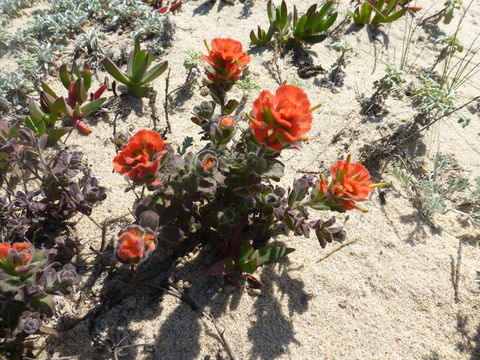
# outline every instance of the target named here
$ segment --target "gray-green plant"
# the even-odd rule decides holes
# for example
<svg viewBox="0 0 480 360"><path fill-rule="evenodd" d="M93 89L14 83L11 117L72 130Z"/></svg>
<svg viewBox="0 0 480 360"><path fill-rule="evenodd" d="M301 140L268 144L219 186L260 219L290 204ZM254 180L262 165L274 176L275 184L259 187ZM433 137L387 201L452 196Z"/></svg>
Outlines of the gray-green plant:
<svg viewBox="0 0 480 360"><path fill-rule="evenodd" d="M151 10L142 17L138 17L133 23L133 27L135 30L132 37L142 39L146 39L159 34L162 32L163 24L165 20L165 16L157 13Z"/></svg>
<svg viewBox="0 0 480 360"><path fill-rule="evenodd" d="M198 68L198 63L201 58L202 53L199 51L190 49L185 52L186 56L183 63L184 68L188 71L190 71L196 68Z"/></svg>
<svg viewBox="0 0 480 360"><path fill-rule="evenodd" d="M368 115L372 113L377 114L382 112L382 108L387 97L392 93L398 97L402 96L404 91L401 86L406 80L406 72L402 71L391 59L386 61L385 75L381 79L374 82L375 91L370 97L366 98L361 101L362 106L360 112L363 115Z"/></svg>
<svg viewBox="0 0 480 360"><path fill-rule="evenodd" d="M472 186L467 178L461 177L448 177L447 173L451 166L451 162L448 157L441 153L437 153L434 160L433 170L428 173L424 179L416 180L414 176L401 169L394 169L391 174L402 186L409 191L411 196L415 198L420 210L425 216L430 217L436 213L445 213L449 211L462 215L470 221L473 226L480 226L480 210L477 205L480 205L480 176L474 179L475 185ZM459 196L464 200L460 203L471 206L471 211L464 211L459 209ZM470 189L470 193L466 191Z"/></svg>
<svg viewBox="0 0 480 360"><path fill-rule="evenodd" d="M52 67L55 67L57 61L60 54L64 49L58 45L47 42L42 42L37 45L30 46L27 48L29 52L31 57L35 60L36 64L36 72L41 72L45 74L49 73Z"/></svg>
<svg viewBox="0 0 480 360"><path fill-rule="evenodd" d="M420 86L415 91L417 103L417 109L428 117L433 118L438 116L450 114L458 108L458 102L455 89L442 86L441 83L426 75L420 75ZM469 118L464 112L456 112L450 115L456 116L459 124L460 124L464 127L471 123Z"/></svg>
<svg viewBox="0 0 480 360"><path fill-rule="evenodd" d="M245 76L240 80L235 83L236 87L242 90L242 97L244 98L248 98L254 91L258 91L260 90L260 86L252 80L252 76L248 75L246 76Z"/></svg>
<svg viewBox="0 0 480 360"><path fill-rule="evenodd" d="M449 24L452 20L453 19L455 10L457 10L461 9L463 5L463 1L461 0L446 0L444 4L444 8L443 21L445 24Z"/></svg>
<svg viewBox="0 0 480 360"><path fill-rule="evenodd" d="M28 99L28 94L35 90L32 81L25 76L22 72L16 71L11 71L1 74L0 75L0 113L5 113L9 111L11 107L11 105L16 106L23 104L25 104Z"/></svg>
<svg viewBox="0 0 480 360"><path fill-rule="evenodd" d="M77 37L71 41L74 46L74 56L84 56L93 67L97 67L100 62L107 56L112 56L112 52L106 52L104 46L102 45L102 41L105 40L105 35L101 33L94 29L92 29L87 32L80 34Z"/></svg>
<svg viewBox="0 0 480 360"><path fill-rule="evenodd" d="M121 27L129 26L150 9L151 9L140 0L112 0L108 2L108 7L102 14L105 18L104 22L106 23L108 28L115 28L118 26L123 26Z"/></svg>
<svg viewBox="0 0 480 360"><path fill-rule="evenodd" d="M75 34L80 32L85 24L89 22L89 15L81 10L68 10L64 12L52 13L44 11L38 14L31 26L31 30L39 40L48 41L55 43L65 43Z"/></svg>
<svg viewBox="0 0 480 360"><path fill-rule="evenodd" d="M10 21L12 17L17 17L21 14L23 9L30 7L37 1L35 0L2 0L0 3L0 25L5 25Z"/></svg>

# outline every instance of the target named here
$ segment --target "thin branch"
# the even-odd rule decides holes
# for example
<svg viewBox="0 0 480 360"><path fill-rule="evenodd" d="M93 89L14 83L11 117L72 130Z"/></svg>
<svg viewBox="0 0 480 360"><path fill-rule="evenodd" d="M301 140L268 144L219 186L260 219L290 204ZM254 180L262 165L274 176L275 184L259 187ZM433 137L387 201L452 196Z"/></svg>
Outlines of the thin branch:
<svg viewBox="0 0 480 360"><path fill-rule="evenodd" d="M171 133L171 128L169 120L169 116L168 112L169 106L169 85L171 69L169 68L166 78L165 83L165 90L164 107L165 117L167 128L168 133Z"/></svg>
<svg viewBox="0 0 480 360"><path fill-rule="evenodd" d="M199 313L207 319L212 323L216 331L222 345L224 349L227 353L230 359L231 360L236 360L236 359L230 346L224 335L224 331L220 331L213 317L209 314L201 310L198 306L190 296L184 292L182 292L177 288L175 286L171 285L176 291L176 292L169 289L165 287L152 284L146 284L149 286L153 287L162 291L167 294L175 297L187 305L194 311Z"/></svg>
<svg viewBox="0 0 480 360"><path fill-rule="evenodd" d="M317 262L317 263L323 261L338 251L345 247L355 243L359 240L357 239L352 239L351 241L345 242L341 244L337 247L333 249L320 258Z"/></svg>

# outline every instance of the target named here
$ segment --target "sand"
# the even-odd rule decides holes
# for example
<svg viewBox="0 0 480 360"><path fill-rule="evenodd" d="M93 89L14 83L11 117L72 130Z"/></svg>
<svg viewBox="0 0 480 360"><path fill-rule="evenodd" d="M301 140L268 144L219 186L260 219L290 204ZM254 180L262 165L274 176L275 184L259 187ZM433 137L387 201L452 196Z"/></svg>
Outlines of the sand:
<svg viewBox="0 0 480 360"><path fill-rule="evenodd" d="M201 275L214 249L197 250L182 259L167 275L177 284L183 284L202 311L211 314L236 359L433 359L480 359L479 286L475 281L476 271L480 270L479 231L451 212L434 216L435 231L412 205L405 190L395 181L386 191L386 205L381 205L377 192L365 206L369 213L353 212L336 216L345 226L350 244L323 260L324 255L339 245L331 244L323 251L314 238L286 237L276 240L296 249L286 260L259 269L256 274L264 284L259 290L238 289L219 279ZM344 86L333 91L317 84L325 75L300 80L312 103L321 103L322 107L316 111L309 141L301 152L290 151L283 154L288 170L282 184L288 185L305 171L316 172L329 166L349 152L358 158L360 149L386 133L385 129L409 120L415 113L408 99L387 99L387 117L370 121L359 115L358 94L371 95L373 81L382 78L387 58L399 60L404 34L404 20L382 28L389 46L381 36L372 43L365 28L341 35L340 39L352 43L358 55L348 57ZM122 345L149 344L125 350L122 359L229 359L211 321L173 296L142 287L111 310L97 323L99 336L109 337ZM182 65L188 49L204 51L203 38L232 37L249 47L249 31L266 22L265 2L259 1L234 4L189 1L171 19L177 26L173 45L158 60L168 60L171 71L170 90L181 85L187 75ZM97 222L128 213L134 198L122 176L112 173L111 161L116 151L110 141L115 110L113 106L92 126L93 132L90 136L73 135L68 142L70 149L83 151L102 184L108 188L106 201L94 210L93 217ZM455 159L461 174L470 178L480 175L480 124L478 110L465 130L453 119L442 120L424 137L425 151L417 160L431 171L434 156L439 151ZM50 342L41 357L77 356L82 359L112 358L112 354L95 347L90 336L88 319L61 333L60 338ZM88 281L92 272L83 270L83 281L72 295L57 299L58 313L51 324L65 324L65 319L78 319L87 314L98 304L108 272L101 274L94 284ZM174 104L170 114L172 132L167 141L178 146L186 135L195 137L195 147L200 148L196 125L189 121L191 108L204 99L197 88L183 103ZM272 50L253 50L250 71L252 78L262 89L276 90ZM153 127L147 100L142 103L131 100L124 108L134 108L125 118L117 121L117 132L131 135L140 129ZM422 51L411 70L431 66L440 48L422 28L413 39L412 60ZM76 229L85 248L81 261L92 265L96 256L89 248L100 248L101 230L84 217ZM480 31L480 3L475 3L466 17L459 36L468 45ZM329 70L340 54L327 48L331 39L309 48L313 63ZM279 61L282 78L290 82L299 80L289 54ZM459 91L459 102L463 103L479 92L477 75ZM163 98L166 80L164 75L153 83L158 94L156 106L164 127ZM452 262L456 262L460 242L462 246L457 302L452 281ZM126 33L119 37L113 34L107 36L106 46L118 50L119 40L130 41ZM121 227L121 222L108 228L107 239L113 238ZM450 35L454 30L457 18L448 27L440 23L440 29ZM254 91L247 100L245 110L249 109L258 92ZM288 1L305 11L306 1ZM379 180L392 181L388 167ZM343 135L334 145L330 142L341 131ZM442 7L440 0L429 12ZM422 36L428 47L417 40Z"/></svg>

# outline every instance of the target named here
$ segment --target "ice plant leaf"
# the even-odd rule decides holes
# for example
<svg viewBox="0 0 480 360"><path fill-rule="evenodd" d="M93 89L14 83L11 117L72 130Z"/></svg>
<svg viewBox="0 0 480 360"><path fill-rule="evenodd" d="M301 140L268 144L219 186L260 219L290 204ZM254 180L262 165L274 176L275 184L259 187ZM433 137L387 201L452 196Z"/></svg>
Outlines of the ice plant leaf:
<svg viewBox="0 0 480 360"><path fill-rule="evenodd" d="M123 75L121 71L113 62L113 61L108 58L103 59L103 64L107 72L118 81L126 85L131 85L131 83L129 79Z"/></svg>
<svg viewBox="0 0 480 360"><path fill-rule="evenodd" d="M257 250L254 253L251 257L257 259L257 267L265 264L276 260L287 255L296 249L291 248L281 247L273 247L269 248Z"/></svg>
<svg viewBox="0 0 480 360"><path fill-rule="evenodd" d="M66 64L62 64L59 70L59 73L60 79L64 87L68 90L71 82L71 79L68 73Z"/></svg>
<svg viewBox="0 0 480 360"><path fill-rule="evenodd" d="M80 112L83 116L87 116L96 111L101 107L106 100L106 98L101 98L94 100L85 104L81 106L80 111Z"/></svg>
<svg viewBox="0 0 480 360"><path fill-rule="evenodd" d="M147 84L147 83L151 82L163 74L168 67L168 63L169 62L165 61L154 66L144 74L140 84L143 85Z"/></svg>

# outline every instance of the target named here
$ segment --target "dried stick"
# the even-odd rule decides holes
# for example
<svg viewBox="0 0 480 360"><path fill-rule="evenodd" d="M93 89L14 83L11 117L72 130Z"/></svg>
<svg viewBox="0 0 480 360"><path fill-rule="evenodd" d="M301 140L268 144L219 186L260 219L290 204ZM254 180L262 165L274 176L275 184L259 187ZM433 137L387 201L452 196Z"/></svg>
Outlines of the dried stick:
<svg viewBox="0 0 480 360"><path fill-rule="evenodd" d="M455 263L453 256L450 256L451 260L451 278L454 291L454 299L455 303L459 303L460 302L459 291L460 269L461 268L462 252L463 242L459 239L459 243L457 253L457 258Z"/></svg>
<svg viewBox="0 0 480 360"><path fill-rule="evenodd" d="M224 335L224 331L220 331L213 317L209 314L201 310L192 298L186 293L181 291L176 287L172 284L169 285L174 288L176 292L169 289L165 287L151 284L147 284L150 286L160 290L167 294L175 297L181 301L186 304L194 311L199 313L207 319L212 323L219 337L221 343L224 349L227 353L230 359L231 360L237 360L233 353L229 344Z"/></svg>
<svg viewBox="0 0 480 360"><path fill-rule="evenodd" d="M155 90L151 89L149 95L149 106L151 110L151 116L153 123L155 132L157 129L157 124L160 120L158 116L155 104L157 93ZM167 123L168 125L168 120Z"/></svg>
<svg viewBox="0 0 480 360"><path fill-rule="evenodd" d="M329 257L333 254L345 247L357 242L359 240L357 239L353 239L351 240L343 243L334 249L333 249L327 253L317 261L317 263L323 261Z"/></svg>
<svg viewBox="0 0 480 360"><path fill-rule="evenodd" d="M283 83L282 77L278 61L279 55L279 42L277 34L274 39L274 63L275 65L278 78L277 80L279 84L280 85L284 84Z"/></svg>
<svg viewBox="0 0 480 360"><path fill-rule="evenodd" d="M168 110L169 104L169 85L171 69L169 68L165 82L165 89L164 108L165 116L167 127L168 134L169 133L171 133L171 128L169 120Z"/></svg>

